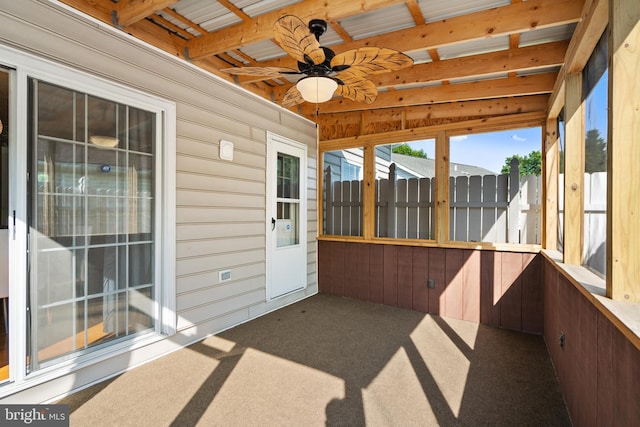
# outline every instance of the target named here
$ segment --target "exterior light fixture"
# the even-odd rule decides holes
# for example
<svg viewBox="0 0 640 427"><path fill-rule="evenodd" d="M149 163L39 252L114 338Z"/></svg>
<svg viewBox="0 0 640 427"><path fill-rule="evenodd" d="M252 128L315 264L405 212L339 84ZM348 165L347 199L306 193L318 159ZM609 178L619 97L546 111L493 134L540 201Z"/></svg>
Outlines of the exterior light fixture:
<svg viewBox="0 0 640 427"><path fill-rule="evenodd" d="M320 103L325 102L331 99L334 93L337 88L338 84L334 79L322 76L310 76L302 79L297 82L296 86L304 100L313 103Z"/></svg>

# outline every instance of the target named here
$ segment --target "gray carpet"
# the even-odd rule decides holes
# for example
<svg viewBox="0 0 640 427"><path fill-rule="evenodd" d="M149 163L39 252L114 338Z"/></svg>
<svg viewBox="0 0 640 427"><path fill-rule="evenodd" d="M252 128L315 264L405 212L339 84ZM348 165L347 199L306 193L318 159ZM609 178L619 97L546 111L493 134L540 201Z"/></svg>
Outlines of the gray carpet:
<svg viewBox="0 0 640 427"><path fill-rule="evenodd" d="M518 333L411 311L323 295L318 295L227 331L68 397L60 402L70 404L72 426L365 426L567 426L571 425L542 337Z"/></svg>

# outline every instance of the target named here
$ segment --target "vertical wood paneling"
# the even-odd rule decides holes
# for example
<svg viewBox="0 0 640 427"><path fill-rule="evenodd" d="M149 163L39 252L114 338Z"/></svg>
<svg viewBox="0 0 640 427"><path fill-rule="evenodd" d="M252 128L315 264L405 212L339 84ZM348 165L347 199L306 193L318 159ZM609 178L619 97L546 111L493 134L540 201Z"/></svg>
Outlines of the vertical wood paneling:
<svg viewBox="0 0 640 427"><path fill-rule="evenodd" d="M330 289L332 264L330 254L331 252L332 242L320 241L318 243L318 292L329 294L331 293Z"/></svg>
<svg viewBox="0 0 640 427"><path fill-rule="evenodd" d="M480 255L481 259L480 286L480 297L481 301L480 308L480 322L487 325L495 326L499 326L499 310L495 308L493 301L494 289L496 285L495 278L495 262L496 252L492 251L482 251Z"/></svg>
<svg viewBox="0 0 640 427"><path fill-rule="evenodd" d="M382 304L384 301L384 280L383 276L384 270L384 245L370 245L370 265L369 278L370 282L369 291L369 300L370 302Z"/></svg>
<svg viewBox="0 0 640 427"><path fill-rule="evenodd" d="M617 414L615 408L618 386L614 383L615 379L613 366L614 354L613 334L614 330L613 326L607 319L600 315L598 318L597 367L597 384L598 394L595 425L609 425L607 421L613 420Z"/></svg>
<svg viewBox="0 0 640 427"><path fill-rule="evenodd" d="M574 419L576 425L588 425L594 423L596 419L597 399L598 392L597 385L597 320L598 310L574 288L574 297L578 302L577 321L573 335L575 344L577 348L573 355L573 364L572 368L576 371L573 376L576 388L572 391L577 395L576 404L582 407L579 414Z"/></svg>
<svg viewBox="0 0 640 427"><path fill-rule="evenodd" d="M320 292L431 313L510 329L541 333L544 325L542 312L544 308L542 272L543 261L539 255L529 254L445 248L321 241L319 245L320 281ZM434 288L428 288L427 283L430 279L434 281Z"/></svg>
<svg viewBox="0 0 640 427"><path fill-rule="evenodd" d="M544 260L544 291L544 336L547 347L553 360L557 360L557 354L560 348L558 344L559 331L558 324L558 272L548 260Z"/></svg>
<svg viewBox="0 0 640 427"><path fill-rule="evenodd" d="M441 310L441 315L461 319L462 317L463 280L464 257L463 250L457 249L451 249L446 251L445 272L446 275L445 280L446 285L445 294L444 312Z"/></svg>
<svg viewBox="0 0 640 427"><path fill-rule="evenodd" d="M349 298L357 298L357 288L356 284L358 279L357 275L358 271L356 267L355 269L353 264L357 263L357 255L358 249L356 245L349 244L345 244L344 255L344 261L345 265L344 274L343 289L341 296Z"/></svg>
<svg viewBox="0 0 640 427"><path fill-rule="evenodd" d="M613 335L613 350L614 360L613 364L614 368L613 372L615 388L615 394L614 401L616 405L612 419L604 420L605 424L614 425L636 425L640 419L640 350L631 343L620 331L616 329Z"/></svg>
<svg viewBox="0 0 640 427"><path fill-rule="evenodd" d="M467 257L464 266L462 301L462 319L474 322L480 322L480 301L481 253L478 251L464 251Z"/></svg>
<svg viewBox="0 0 640 427"><path fill-rule="evenodd" d="M502 254L502 271L501 286L502 290L501 305L501 325L506 328L510 329L521 330L522 324L522 253L508 253L506 252Z"/></svg>
<svg viewBox="0 0 640 427"><path fill-rule="evenodd" d="M523 264L524 270L522 276L522 330L534 333L542 333L543 329L543 309L544 305L542 279L542 262L541 257L531 254L523 254Z"/></svg>
<svg viewBox="0 0 640 427"><path fill-rule="evenodd" d="M427 286L427 282L429 278L429 248L417 247L413 248L412 269L412 292L413 294L412 309L423 312L429 312L429 289Z"/></svg>
<svg viewBox="0 0 640 427"><path fill-rule="evenodd" d="M332 266L330 274L330 283L329 287L330 289L329 293L333 295L342 296L344 291L345 263L345 243L339 242L332 245L330 255L331 253L331 264Z"/></svg>
<svg viewBox="0 0 640 427"><path fill-rule="evenodd" d="M556 268L551 261L545 260L543 264L544 290L544 336L573 424L577 426L609 426L636 425L640 417L640 367L640 350L567 279ZM565 346L561 349L558 338L561 331L565 333Z"/></svg>
<svg viewBox="0 0 640 427"><path fill-rule="evenodd" d="M558 350L555 366L561 389L566 401L569 412L572 416L575 411L574 398L572 393L572 373L573 371L571 362L573 341L576 338L573 332L575 328L573 325L574 313L576 314L575 299L571 293L571 284L567 282L563 276L558 275L558 297L557 301L558 307L558 334L563 333L565 336L565 347Z"/></svg>
<svg viewBox="0 0 640 427"><path fill-rule="evenodd" d="M408 246L399 246L397 254L397 304L399 308L412 309L413 303L413 285L412 280L413 270L412 266L413 262L413 248Z"/></svg>
<svg viewBox="0 0 640 427"><path fill-rule="evenodd" d="M429 290L429 313L437 315L443 315L444 305L444 299L443 295L445 291L446 284L445 263L447 250L440 248L429 248L429 278L434 280L435 287Z"/></svg>
<svg viewBox="0 0 640 427"><path fill-rule="evenodd" d="M357 289L356 294L356 298L360 300L367 301L369 300L369 278L370 264L369 253L371 244L359 244L355 245L357 249L355 270L357 272L355 281Z"/></svg>
<svg viewBox="0 0 640 427"><path fill-rule="evenodd" d="M383 277L384 281L383 288L383 303L386 305L397 306L398 302L398 276L397 272L398 258L398 249L396 246L388 245L384 245L384 266Z"/></svg>

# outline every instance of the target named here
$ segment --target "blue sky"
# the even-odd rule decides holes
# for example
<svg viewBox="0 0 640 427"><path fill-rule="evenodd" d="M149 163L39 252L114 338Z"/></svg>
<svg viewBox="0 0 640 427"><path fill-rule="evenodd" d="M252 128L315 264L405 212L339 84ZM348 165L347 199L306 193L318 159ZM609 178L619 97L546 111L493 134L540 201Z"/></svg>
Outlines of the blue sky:
<svg viewBox="0 0 640 427"><path fill-rule="evenodd" d="M516 154L524 156L536 150L540 151L542 141L541 128L538 127L487 133L473 134L462 136L452 137L450 143L450 162L479 166L499 174L506 158ZM415 141L408 144L415 149L423 149L430 159L435 157L435 144L433 140L427 141Z"/></svg>
<svg viewBox="0 0 640 427"><path fill-rule="evenodd" d="M536 127L487 133L473 134L462 136L452 137L450 141L450 162L479 166L496 173L500 172L507 158L515 154L525 156L536 150L542 151L542 131L540 127ZM585 118L586 130L597 128L600 132L600 136L607 140L607 85L608 73L606 71L586 99ZM435 158L435 140L415 141L408 143L412 148L417 150L422 149L431 158Z"/></svg>

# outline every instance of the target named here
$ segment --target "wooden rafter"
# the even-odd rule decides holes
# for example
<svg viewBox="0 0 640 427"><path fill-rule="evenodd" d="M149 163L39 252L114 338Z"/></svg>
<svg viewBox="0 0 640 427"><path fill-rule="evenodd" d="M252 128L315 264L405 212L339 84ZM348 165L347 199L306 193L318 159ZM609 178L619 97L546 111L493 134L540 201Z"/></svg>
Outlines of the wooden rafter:
<svg viewBox="0 0 640 427"><path fill-rule="evenodd" d="M127 27L159 11L176 3L179 0L121 0L115 4L116 21L118 25L123 27Z"/></svg>
<svg viewBox="0 0 640 427"><path fill-rule="evenodd" d="M448 85L401 90L393 92L383 92L379 94L374 104L357 103L344 99L335 99L320 105L318 111L322 114L358 110L364 110L438 103L507 97L550 93L553 88L557 73L544 73L527 76L504 78L498 79ZM316 105L306 104L301 107L301 112L306 115L315 114Z"/></svg>
<svg viewBox="0 0 640 427"><path fill-rule="evenodd" d="M293 14L304 20L316 18L324 19L329 22L361 13L374 10L397 3L401 3L405 0L372 0L355 2L340 0L315 0L302 2L288 6L282 10L276 10L259 16L249 21L241 23L195 39L189 45L189 56L194 59L204 57L240 47L247 44L273 38L273 24L279 17L285 14Z"/></svg>

